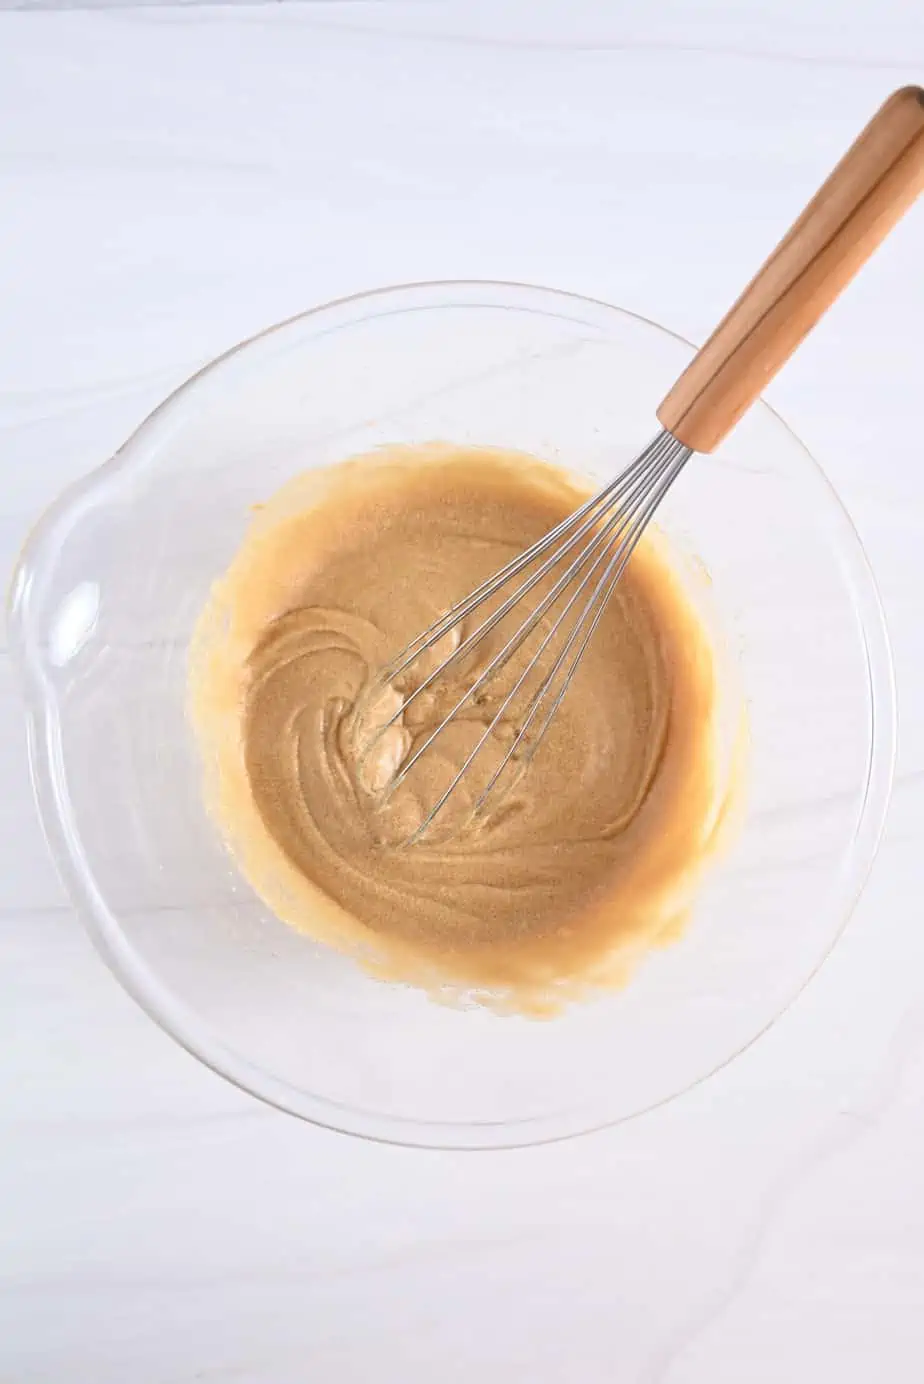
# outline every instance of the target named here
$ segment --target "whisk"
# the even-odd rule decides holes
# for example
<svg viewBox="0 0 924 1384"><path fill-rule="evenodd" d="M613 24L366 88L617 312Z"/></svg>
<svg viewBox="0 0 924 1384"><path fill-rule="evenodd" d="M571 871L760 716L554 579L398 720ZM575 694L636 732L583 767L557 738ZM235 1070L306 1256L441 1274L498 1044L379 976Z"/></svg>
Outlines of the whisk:
<svg viewBox="0 0 924 1384"><path fill-rule="evenodd" d="M515 764L519 775L529 766L571 684L594 632L648 522L694 451L707 453L716 448L924 187L924 88L905 86L884 103L663 400L656 414L662 430L624 471L558 525L471 592L407 645L381 672L377 686L391 685L444 639L453 647L419 682L375 733L372 745L504 621L522 614L519 624L433 729L410 748L384 792L389 797L467 704L474 702L536 629L542 639L436 802L429 809L407 843L419 841L440 813L517 699L525 701L512 739L476 799L472 816L481 816L509 765ZM462 638L461 625L495 597L500 601Z"/></svg>

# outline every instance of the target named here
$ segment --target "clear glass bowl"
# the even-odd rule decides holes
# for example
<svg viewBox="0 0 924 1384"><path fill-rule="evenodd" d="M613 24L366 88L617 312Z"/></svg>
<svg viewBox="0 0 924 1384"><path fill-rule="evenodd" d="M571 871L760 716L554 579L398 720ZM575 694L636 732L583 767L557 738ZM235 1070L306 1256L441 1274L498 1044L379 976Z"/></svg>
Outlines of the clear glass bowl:
<svg viewBox="0 0 924 1384"><path fill-rule="evenodd" d="M739 834L710 877L683 940L651 956L625 990L543 1022L442 1007L415 990L370 979L356 964L295 933L272 916L241 877L200 801L200 768L184 709L187 641L210 586L238 548L253 507L293 474L386 443L444 439L522 448L600 478L612 476L655 432L654 407L692 353L690 345L649 322L607 305L544 289L488 282L402 286L330 304L266 331L201 371L155 411L111 460L59 499L31 535L14 577L9 626L24 689L35 789L51 849L76 905L113 971L152 1017L212 1069L282 1109L335 1129L406 1144L493 1148L560 1138L636 1115L688 1088L741 1052L794 998L837 939L872 862L890 790L895 720L889 647L874 583L855 532L819 468L777 415L760 403L715 456L693 458L658 515L662 527L706 566L747 700L751 743L744 819Z"/></svg>

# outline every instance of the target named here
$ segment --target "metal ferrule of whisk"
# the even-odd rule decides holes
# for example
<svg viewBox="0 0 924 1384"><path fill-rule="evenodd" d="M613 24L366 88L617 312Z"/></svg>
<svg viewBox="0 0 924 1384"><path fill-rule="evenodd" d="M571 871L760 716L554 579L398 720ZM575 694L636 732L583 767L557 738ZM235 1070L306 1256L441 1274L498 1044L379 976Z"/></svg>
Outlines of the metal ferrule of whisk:
<svg viewBox="0 0 924 1384"><path fill-rule="evenodd" d="M391 685L419 659L495 596L502 599L404 699L396 711L378 728L367 751L458 661L472 653L504 620L522 617L503 644L438 724L413 747L384 791L389 798L467 704L473 701L548 615L549 627L443 793L428 811L406 844L420 840L495 734L499 723L519 696L524 702L516 733L474 804L473 818L482 816L510 762L517 758L517 771L523 772L537 751L573 679L610 598L642 534L668 490L690 456L692 451L664 428L623 472L547 533L484 582L414 639L381 673L377 686ZM534 604L527 598L544 581L546 586Z"/></svg>

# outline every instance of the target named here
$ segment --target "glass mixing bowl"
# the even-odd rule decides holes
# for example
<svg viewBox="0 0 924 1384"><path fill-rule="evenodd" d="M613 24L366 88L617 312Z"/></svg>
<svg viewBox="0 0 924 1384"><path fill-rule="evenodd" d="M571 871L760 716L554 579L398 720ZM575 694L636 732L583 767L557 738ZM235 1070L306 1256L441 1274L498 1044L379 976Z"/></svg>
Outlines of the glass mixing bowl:
<svg viewBox="0 0 924 1384"><path fill-rule="evenodd" d="M388 443L445 440L525 449L597 478L608 478L654 434L656 404L693 352L688 344L646 320L594 301L539 288L491 283L441 283L392 288L324 306L266 331L203 369L156 410L112 459L59 499L33 531L13 579L9 628L25 694L34 782L47 838L75 903L111 968L148 1013L202 1062L267 1102L325 1126L392 1142L449 1147L498 1147L560 1138L635 1115L687 1089L742 1051L794 998L837 939L870 866L883 823L893 763L894 703L889 648L876 590L856 534L820 469L775 413L760 403L714 457L693 457L659 514L660 527L703 562L746 698L751 740L741 830L706 882L683 940L651 955L626 989L543 1022L441 1006L416 990L371 979L355 963L292 931L269 912L240 875L202 805L200 765L184 711L187 641L209 589L241 543L253 507L295 473Z"/></svg>

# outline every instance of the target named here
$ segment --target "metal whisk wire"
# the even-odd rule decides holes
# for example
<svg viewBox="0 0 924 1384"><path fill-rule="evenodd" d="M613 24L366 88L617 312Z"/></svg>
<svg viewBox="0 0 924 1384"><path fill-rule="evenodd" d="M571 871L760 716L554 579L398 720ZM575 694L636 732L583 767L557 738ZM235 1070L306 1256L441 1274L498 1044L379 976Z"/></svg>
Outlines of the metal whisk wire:
<svg viewBox="0 0 924 1384"><path fill-rule="evenodd" d="M384 797L386 801L461 710L509 660L571 584L576 584L565 604L449 784L405 844L411 845L422 837L464 777L597 573L597 579L552 665L526 707L516 735L476 802L472 814L478 816L523 742L562 670L565 675L539 728L517 767L523 772L536 753L568 689L616 585L642 533L692 451L664 429L623 472L538 541L488 579L410 643L380 675L379 686L387 685L485 602L542 557L540 565L408 695L390 718L379 727L366 752L449 667L478 646L542 579L587 540L546 593L435 728L417 746L388 785Z"/></svg>

